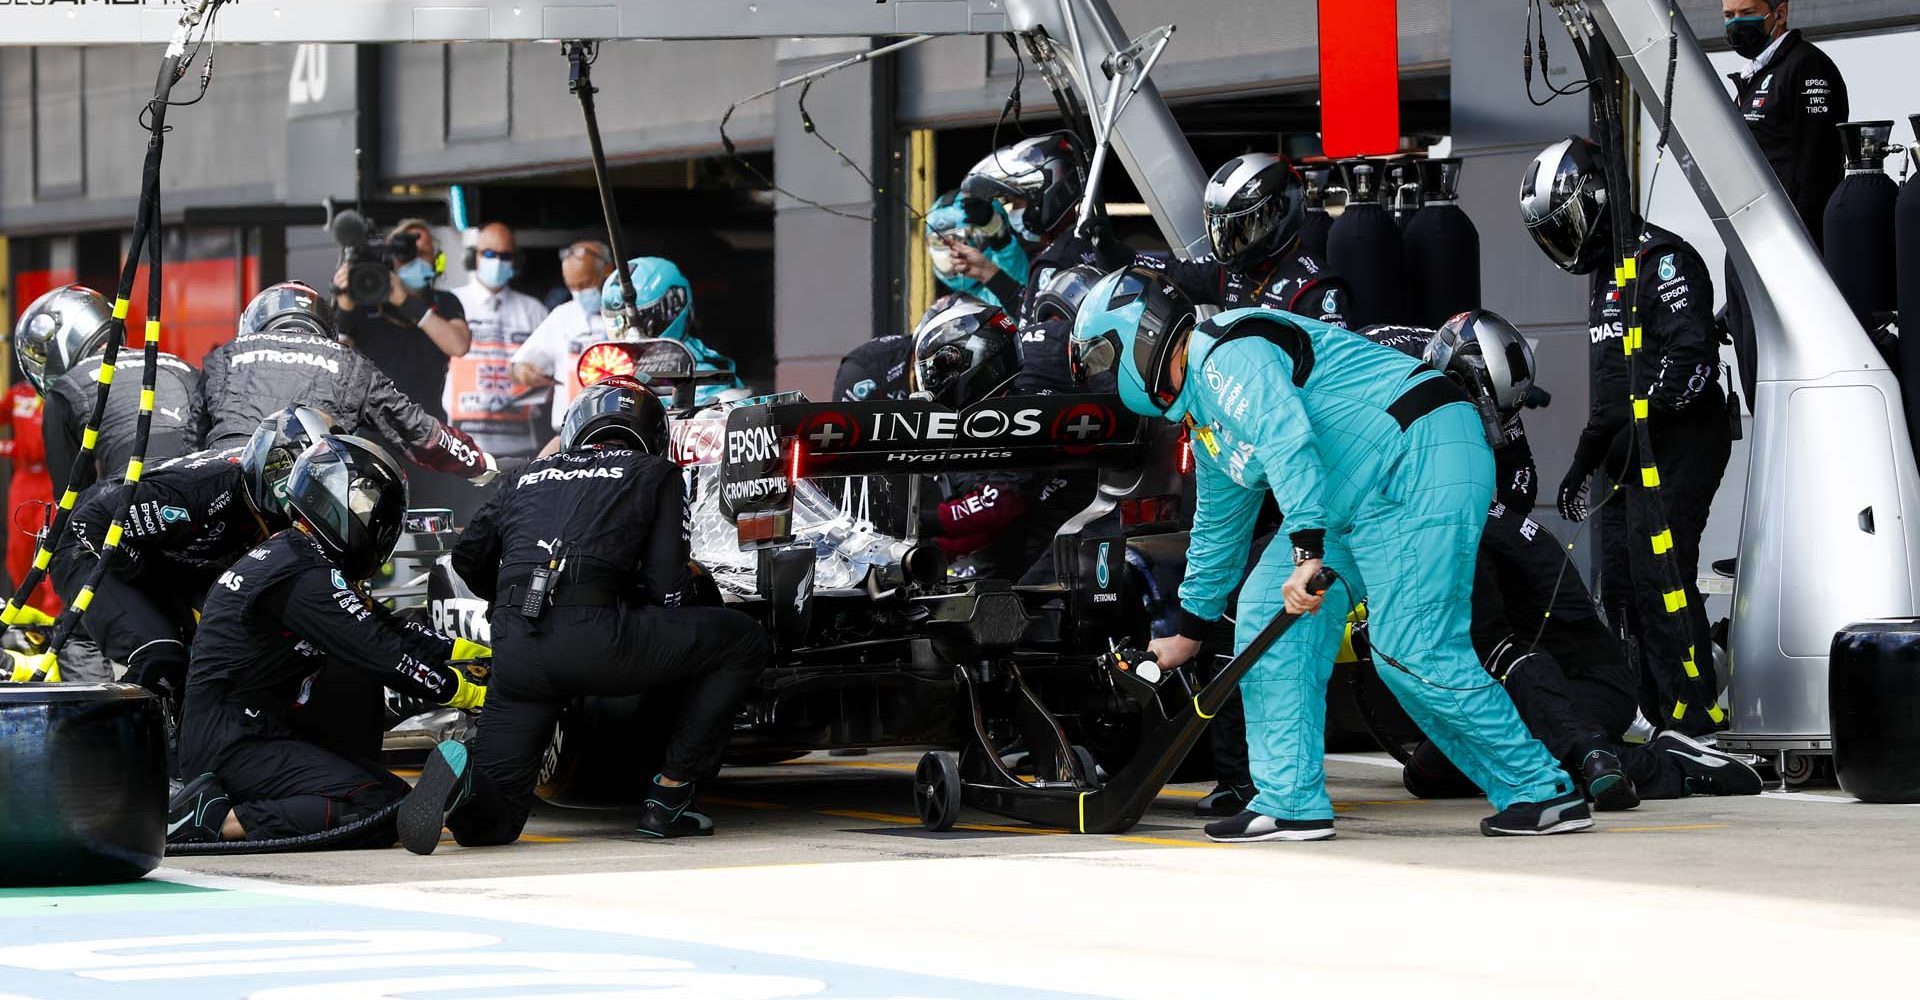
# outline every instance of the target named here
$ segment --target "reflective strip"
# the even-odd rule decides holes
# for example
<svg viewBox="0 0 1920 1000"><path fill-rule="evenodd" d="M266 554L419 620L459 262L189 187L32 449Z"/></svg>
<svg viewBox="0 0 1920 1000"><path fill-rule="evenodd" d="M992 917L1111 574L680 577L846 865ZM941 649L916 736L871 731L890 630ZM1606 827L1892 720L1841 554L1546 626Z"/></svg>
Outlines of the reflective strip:
<svg viewBox="0 0 1920 1000"><path fill-rule="evenodd" d="M111 363L107 363L103 362L97 374L97 381L102 385L111 385L114 377L115 366Z"/></svg>
<svg viewBox="0 0 1920 1000"><path fill-rule="evenodd" d="M1193 699L1193 705L1198 716L1202 719L1211 720L1214 716L1205 712L1201 707L1200 701L1197 695Z"/></svg>
<svg viewBox="0 0 1920 1000"><path fill-rule="evenodd" d="M42 547L37 551L33 564L33 568L39 570L44 571L49 568L52 553L49 549Z"/></svg>
<svg viewBox="0 0 1920 1000"><path fill-rule="evenodd" d="M1660 486L1660 477L1657 467L1653 466L1642 466L1642 476L1643 486L1647 488L1653 488Z"/></svg>
<svg viewBox="0 0 1920 1000"><path fill-rule="evenodd" d="M147 344L156 345L159 343L160 335L160 325L158 319L149 319L145 325L145 339Z"/></svg>
<svg viewBox="0 0 1920 1000"><path fill-rule="evenodd" d="M1638 326L1633 326L1628 328L1627 339L1631 342L1632 350L1641 350L1644 346L1644 331L1642 327Z"/></svg>
<svg viewBox="0 0 1920 1000"><path fill-rule="evenodd" d="M139 459L130 459L125 479L128 484L139 483L144 467L144 462Z"/></svg>
<svg viewBox="0 0 1920 1000"><path fill-rule="evenodd" d="M1085 803L1088 792L1081 792L1077 797L1078 818L1077 823L1077 832L1086 833L1085 818Z"/></svg>
<svg viewBox="0 0 1920 1000"><path fill-rule="evenodd" d="M113 319L125 321L130 308L130 301L123 297L116 299L112 311Z"/></svg>
<svg viewBox="0 0 1920 1000"><path fill-rule="evenodd" d="M1673 541L1670 529L1663 529L1660 533L1652 536L1652 550L1654 554L1659 555L1664 554L1673 548Z"/></svg>
<svg viewBox="0 0 1920 1000"><path fill-rule="evenodd" d="M1664 601L1666 609L1669 613L1677 612L1687 606L1687 597L1684 589L1669 592L1664 595Z"/></svg>
<svg viewBox="0 0 1920 1000"><path fill-rule="evenodd" d="M1649 400L1645 398L1640 398L1634 397L1632 400L1632 410L1634 418L1638 420L1646 420L1649 416Z"/></svg>
<svg viewBox="0 0 1920 1000"><path fill-rule="evenodd" d="M12 625L23 608L17 604L11 598L7 601L4 612L0 612L0 624Z"/></svg>
<svg viewBox="0 0 1920 1000"><path fill-rule="evenodd" d="M1724 721L1725 715L1716 704L1710 706L1707 711L1710 719L1716 723Z"/></svg>
<svg viewBox="0 0 1920 1000"><path fill-rule="evenodd" d="M1621 340L1623 354L1630 356L1634 353L1634 343L1631 336L1623 336Z"/></svg>
<svg viewBox="0 0 1920 1000"><path fill-rule="evenodd" d="M1672 718L1677 721L1683 719L1685 715L1687 707L1687 703L1683 701L1677 701L1672 713Z"/></svg>
<svg viewBox="0 0 1920 1000"><path fill-rule="evenodd" d="M90 604L93 597L94 592L91 587L83 587L73 603L73 608L78 611L85 612Z"/></svg>
<svg viewBox="0 0 1920 1000"><path fill-rule="evenodd" d="M1627 279L1626 267L1625 263L1616 264L1614 272L1614 282L1616 289L1622 289Z"/></svg>
<svg viewBox="0 0 1920 1000"><path fill-rule="evenodd" d="M1624 280L1634 280L1637 276L1637 257L1629 257L1623 262Z"/></svg>
<svg viewBox="0 0 1920 1000"><path fill-rule="evenodd" d="M142 389L140 399L139 408L141 412L150 414L153 411L155 402L155 391L151 389Z"/></svg>
<svg viewBox="0 0 1920 1000"><path fill-rule="evenodd" d="M113 523L105 535L104 548L117 548L124 534L123 524Z"/></svg>
<svg viewBox="0 0 1920 1000"><path fill-rule="evenodd" d="M77 498L77 494L73 489L68 489L63 494L58 505L61 509L70 510Z"/></svg>
<svg viewBox="0 0 1920 1000"><path fill-rule="evenodd" d="M95 449L98 441L98 429L89 427L84 429L82 443L82 450L91 451Z"/></svg>
<svg viewBox="0 0 1920 1000"><path fill-rule="evenodd" d="M1690 657L1683 660L1683 670L1688 677L1694 679L1698 679L1700 675L1698 668L1694 660Z"/></svg>

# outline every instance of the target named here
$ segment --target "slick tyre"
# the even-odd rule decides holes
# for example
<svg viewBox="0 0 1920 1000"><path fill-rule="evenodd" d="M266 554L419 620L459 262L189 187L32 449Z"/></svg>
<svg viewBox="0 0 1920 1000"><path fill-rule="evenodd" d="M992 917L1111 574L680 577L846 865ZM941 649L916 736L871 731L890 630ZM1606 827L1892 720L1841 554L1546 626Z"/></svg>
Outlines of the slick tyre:
<svg viewBox="0 0 1920 1000"><path fill-rule="evenodd" d="M133 684L0 684L0 742L7 750L0 768L0 846L0 887L102 884L138 880L159 865L165 846L167 797L165 724L159 701Z"/></svg>

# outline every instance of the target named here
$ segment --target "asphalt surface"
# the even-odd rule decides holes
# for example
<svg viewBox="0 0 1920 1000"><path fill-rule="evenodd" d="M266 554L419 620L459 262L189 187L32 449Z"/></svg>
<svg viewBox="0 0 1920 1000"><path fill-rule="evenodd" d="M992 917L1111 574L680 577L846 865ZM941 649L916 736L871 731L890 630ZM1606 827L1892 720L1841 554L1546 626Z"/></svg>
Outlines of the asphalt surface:
<svg viewBox="0 0 1920 1000"><path fill-rule="evenodd" d="M145 886L73 896L0 892L0 998L240 996L279 1000L372 997L888 997L1217 996L1239 984L1355 995L1616 997L1636 985L1740 997L1805 996L1905 980L1920 927L1920 808L1855 804L1836 789L1660 803L1602 817L1597 832L1548 838L1487 840L1476 833L1484 802L1412 800L1384 755L1337 755L1328 762L1340 836L1316 844L1208 845L1190 811L1203 786L1171 787L1141 824L1123 836L1073 836L970 811L951 833L927 834L912 815L910 753L731 769L703 797L720 828L715 837L662 843L633 836L627 812L543 808L518 846L465 850L447 842L429 859L397 851L174 860ZM48 970L46 942L69 942L64 963ZM139 949L140 935L169 935L165 948Z"/></svg>

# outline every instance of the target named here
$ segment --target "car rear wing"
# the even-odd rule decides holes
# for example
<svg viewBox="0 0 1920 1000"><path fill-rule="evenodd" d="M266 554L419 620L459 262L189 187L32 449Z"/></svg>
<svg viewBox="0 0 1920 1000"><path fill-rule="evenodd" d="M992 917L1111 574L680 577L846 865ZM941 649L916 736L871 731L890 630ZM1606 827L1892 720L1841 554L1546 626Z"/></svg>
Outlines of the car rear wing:
<svg viewBox="0 0 1920 1000"><path fill-rule="evenodd" d="M1124 408L1111 393L998 397L958 411L932 401L920 399L817 403L776 403L740 406L727 415L722 462L720 509L736 525L742 549L777 546L793 540L793 484L802 478L1114 467L1136 463L1146 438L1145 421Z"/></svg>

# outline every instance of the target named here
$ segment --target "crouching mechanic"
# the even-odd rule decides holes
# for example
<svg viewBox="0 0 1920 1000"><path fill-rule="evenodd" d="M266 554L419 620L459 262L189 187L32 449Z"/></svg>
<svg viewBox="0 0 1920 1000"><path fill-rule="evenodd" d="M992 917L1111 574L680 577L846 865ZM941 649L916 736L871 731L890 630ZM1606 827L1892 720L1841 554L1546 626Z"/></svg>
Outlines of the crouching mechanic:
<svg viewBox="0 0 1920 1000"><path fill-rule="evenodd" d="M687 690L668 739L664 761L648 792L636 832L661 838L711 834L713 822L694 807L695 783L717 774L736 711L772 658L772 642L753 619L730 608L677 606L690 578L682 472L668 459L665 409L642 382L616 376L587 388L570 405L561 433L562 451L522 469L480 510L452 554L453 566L476 594L491 601L491 636L500 654L490 682L490 700L471 746L445 741L429 756L415 794L401 810L401 842L415 854L432 854L444 822L462 846L499 845L517 840L530 814L541 760L563 707L576 696L636 694L684 682Z"/></svg>
<svg viewBox="0 0 1920 1000"><path fill-rule="evenodd" d="M1419 362L1328 324L1264 308L1232 310L1196 326L1192 302L1154 269L1136 267L1110 275L1091 291L1075 324L1077 363L1087 372L1115 371L1122 402L1137 413L1186 422L1195 443L1197 501L1181 598L1181 632L1150 643L1156 662L1178 667L1201 648L1195 636L1217 619L1244 572L1262 494L1273 492L1292 545L1268 545L1241 590L1235 643L1243 645L1281 611L1306 615L1263 656L1243 682L1252 777L1259 791L1245 812L1207 825L1207 836L1218 841L1319 840L1335 834L1323 767L1325 693L1347 610L1369 598L1373 650L1384 680L1415 721L1486 791L1498 813L1479 825L1486 836L1564 833L1589 828L1593 820L1582 794L1541 744L1527 734L1511 703L1480 668L1469 635L1473 555L1492 493L1493 463L1476 411L1455 385ZM1331 614L1317 614L1325 598L1305 589L1326 564L1345 584Z"/></svg>
<svg viewBox="0 0 1920 1000"><path fill-rule="evenodd" d="M169 843L297 838L364 821L365 826L326 846L385 846L396 839L391 813L379 814L408 794L409 785L376 763L328 745L330 734L302 725L299 714L321 669L337 664L366 671L397 692L462 709L479 709L487 691L453 663L486 655L484 648L393 617L358 588L389 559L403 529L408 489L403 471L376 443L341 435L322 439L295 460L286 484L286 502L294 524L236 560L209 591L194 647L179 746L184 773L199 775L174 796L169 815Z"/></svg>

